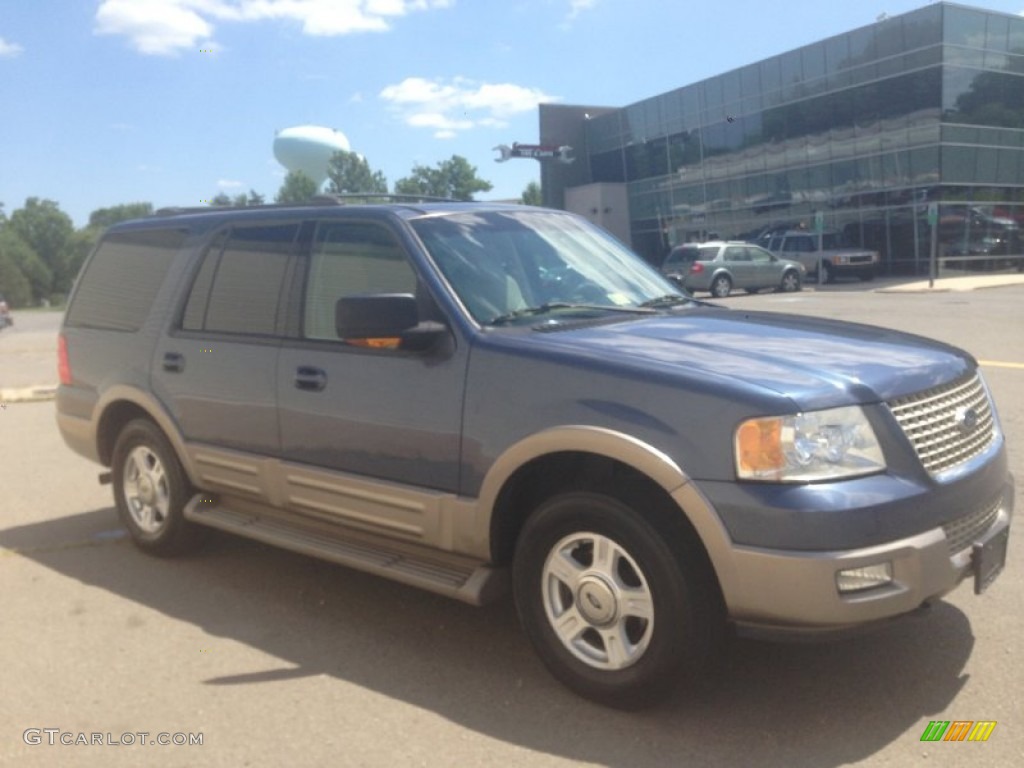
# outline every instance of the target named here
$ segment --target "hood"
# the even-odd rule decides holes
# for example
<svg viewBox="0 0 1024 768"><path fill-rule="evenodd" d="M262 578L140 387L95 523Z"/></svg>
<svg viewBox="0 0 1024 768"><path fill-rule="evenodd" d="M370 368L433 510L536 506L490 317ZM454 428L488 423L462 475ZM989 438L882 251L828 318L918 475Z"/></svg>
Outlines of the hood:
<svg viewBox="0 0 1024 768"><path fill-rule="evenodd" d="M729 380L729 385L772 392L791 399L803 410L848 404L879 402L944 384L966 374L977 366L966 352L933 340L878 327L777 313L736 311L704 307L677 313L628 319L597 325L567 320L537 325L529 332L531 346L557 347L559 355L573 354L587 358L602 369L623 365L653 374L675 374L691 379Z"/></svg>

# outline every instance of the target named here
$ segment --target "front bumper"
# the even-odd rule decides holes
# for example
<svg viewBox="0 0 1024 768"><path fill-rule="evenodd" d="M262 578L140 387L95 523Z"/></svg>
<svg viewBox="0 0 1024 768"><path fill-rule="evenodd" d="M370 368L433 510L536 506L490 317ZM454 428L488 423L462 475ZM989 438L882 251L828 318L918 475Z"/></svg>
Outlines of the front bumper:
<svg viewBox="0 0 1024 768"><path fill-rule="evenodd" d="M742 629L773 633L836 631L909 613L931 600L941 597L975 574L978 567L974 545L983 545L1008 533L1014 506L1014 482L1010 475L1000 496L990 507L926 531L890 542L847 550L819 551L789 551L731 544L725 552L709 546L709 553L718 575L730 618ZM891 563L892 581L882 586L844 594L839 592L836 578L838 571L887 563Z"/></svg>

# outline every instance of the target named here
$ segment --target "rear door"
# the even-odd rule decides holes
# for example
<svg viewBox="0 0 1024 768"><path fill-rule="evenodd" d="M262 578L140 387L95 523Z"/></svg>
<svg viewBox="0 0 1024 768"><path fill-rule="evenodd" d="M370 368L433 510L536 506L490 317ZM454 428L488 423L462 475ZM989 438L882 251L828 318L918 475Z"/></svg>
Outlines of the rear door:
<svg viewBox="0 0 1024 768"><path fill-rule="evenodd" d="M751 262L747 247L743 245L728 245L723 250L723 264L732 276L734 288L748 288L757 285L757 277L754 266Z"/></svg>
<svg viewBox="0 0 1024 768"><path fill-rule="evenodd" d="M755 281L754 287L763 288L776 285L781 277L778 265L773 255L766 250L755 245L751 245L746 247Z"/></svg>
<svg viewBox="0 0 1024 768"><path fill-rule="evenodd" d="M206 248L192 282L178 327L161 339L157 347L152 376L154 390L171 411L187 441L263 455L276 455L280 450L276 410L276 366L283 333L283 293L297 248L300 222L235 226L218 233Z"/></svg>

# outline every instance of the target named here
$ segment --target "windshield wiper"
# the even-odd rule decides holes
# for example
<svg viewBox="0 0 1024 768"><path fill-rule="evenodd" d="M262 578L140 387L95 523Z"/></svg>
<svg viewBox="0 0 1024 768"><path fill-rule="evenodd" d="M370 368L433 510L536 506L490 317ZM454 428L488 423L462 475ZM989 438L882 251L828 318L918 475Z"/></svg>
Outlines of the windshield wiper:
<svg viewBox="0 0 1024 768"><path fill-rule="evenodd" d="M718 306L706 301L689 296L678 294L667 294L641 303L639 306L645 308L665 308L689 303L705 306Z"/></svg>
<svg viewBox="0 0 1024 768"><path fill-rule="evenodd" d="M691 297L686 296L679 294L667 294L643 302L638 306L646 308L660 308L673 306L684 303L689 303L695 300Z"/></svg>
<svg viewBox="0 0 1024 768"><path fill-rule="evenodd" d="M534 307L527 307L519 309L497 316L489 321L487 325L502 325L523 317L544 314L554 310L567 309L574 309L593 310L639 314L649 314L653 312L653 308L642 306L620 306L578 303L558 302L551 302Z"/></svg>

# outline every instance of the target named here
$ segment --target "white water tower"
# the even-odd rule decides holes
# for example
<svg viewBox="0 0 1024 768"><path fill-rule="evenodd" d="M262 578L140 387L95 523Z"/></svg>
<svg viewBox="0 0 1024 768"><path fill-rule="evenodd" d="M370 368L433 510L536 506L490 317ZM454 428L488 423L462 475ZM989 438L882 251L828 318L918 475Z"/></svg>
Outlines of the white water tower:
<svg viewBox="0 0 1024 768"><path fill-rule="evenodd" d="M351 151L347 137L339 131L321 126L303 125L285 129L276 133L273 145L274 156L288 171L300 171L314 181L319 189L327 179L327 172L330 158L336 151Z"/></svg>

